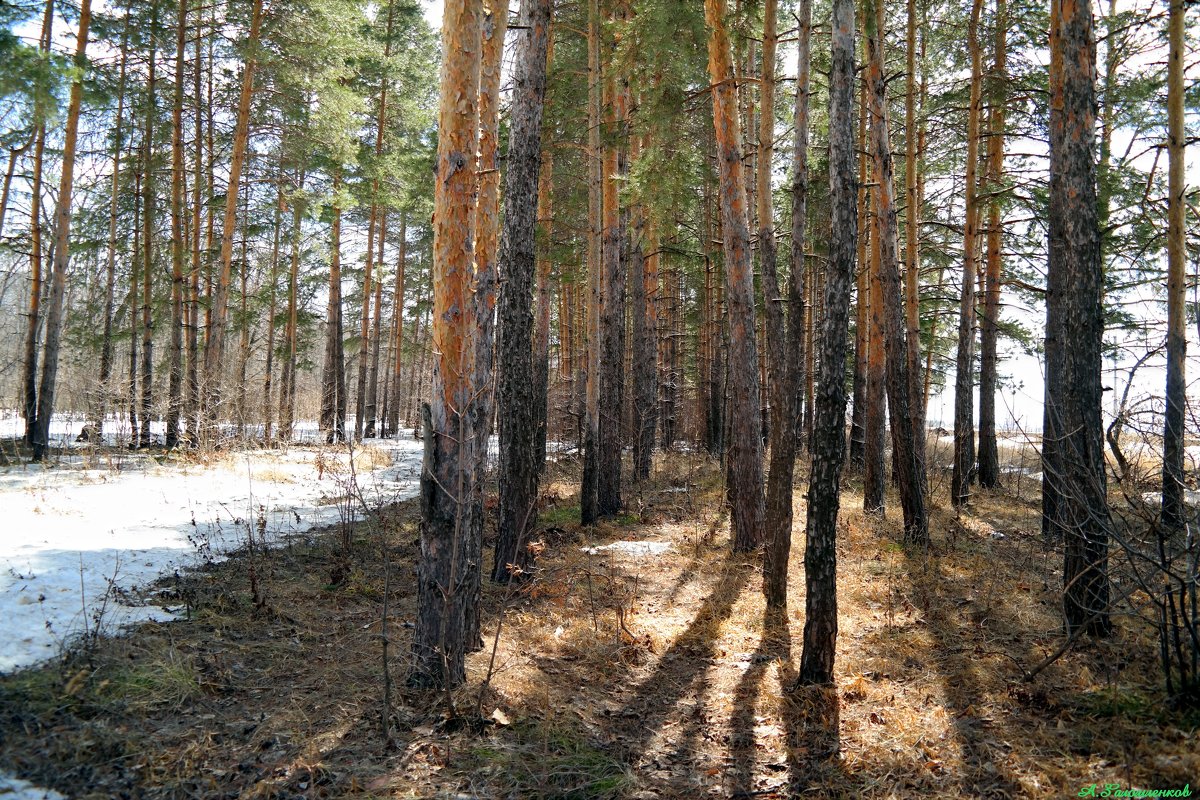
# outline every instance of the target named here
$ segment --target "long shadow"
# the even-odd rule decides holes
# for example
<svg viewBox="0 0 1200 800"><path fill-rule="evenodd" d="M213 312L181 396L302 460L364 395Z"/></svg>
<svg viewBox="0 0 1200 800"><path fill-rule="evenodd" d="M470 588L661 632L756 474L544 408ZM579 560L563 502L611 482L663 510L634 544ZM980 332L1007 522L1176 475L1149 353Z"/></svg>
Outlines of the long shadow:
<svg viewBox="0 0 1200 800"><path fill-rule="evenodd" d="M947 614L947 606L952 601L945 590L957 584L942 574L939 562L927 562L923 555L906 551L905 562L916 605L920 608L937 644L936 655L930 660L941 675L948 704L959 711L953 715L953 730L962 750L966 773L962 776L960 788L964 796L985 797L1010 797L1022 795L1023 790L1020 784L996 769L996 765L1003 763L1007 752L993 748L986 731L992 721L971 712L972 707L986 701L985 693L976 675L980 657L975 648L963 646L972 638L967 626L971 623L971 614Z"/></svg>
<svg viewBox="0 0 1200 800"><path fill-rule="evenodd" d="M772 662L779 661L780 676L791 673L791 638L785 611L768 609L764 613L762 634L757 648L734 693L734 707L730 722L730 742L729 755L731 767L728 777L730 798L746 798L754 796L759 790L753 785L758 745L755 732L759 697L763 681Z"/></svg>
<svg viewBox="0 0 1200 800"><path fill-rule="evenodd" d="M736 556L730 556L716 585L705 599L686 631L679 635L658 661L652 673L632 688L631 696L617 715L621 718L636 718L636 725L622 737L621 758L628 764L635 764L646 754L651 741L677 707L689 696L697 697L696 707L686 718L683 730L677 732L672 760L675 765L692 763L695 753L695 741L706 733L703 697L708 686L708 672L714 657L722 623L728 619L737 600L754 571L753 564ZM693 777L672 771L671 786L661 788L676 792L694 792L698 786L690 782L680 786L676 781Z"/></svg>

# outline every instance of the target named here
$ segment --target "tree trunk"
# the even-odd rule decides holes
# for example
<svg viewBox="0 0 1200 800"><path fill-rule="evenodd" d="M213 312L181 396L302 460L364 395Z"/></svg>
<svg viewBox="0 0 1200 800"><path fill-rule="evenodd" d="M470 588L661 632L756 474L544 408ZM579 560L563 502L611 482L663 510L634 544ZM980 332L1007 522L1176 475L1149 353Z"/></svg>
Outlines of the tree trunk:
<svg viewBox="0 0 1200 800"><path fill-rule="evenodd" d="M968 45L972 66L967 132L967 150L965 170L965 204L963 273L961 287L955 381L954 452L950 494L952 505L958 507L968 502L975 471L974 388L975 286L978 266L977 187L978 147L981 111L981 50L978 39L978 29L983 0L974 0L968 30Z"/></svg>
<svg viewBox="0 0 1200 800"><path fill-rule="evenodd" d="M272 401L273 379L276 332L276 321L278 306L278 281L280 242L282 231L282 215L286 204L283 191L284 172L281 160L274 215L272 245L269 266L269 295L268 328L265 355L263 395L263 445L270 445L273 441L273 405ZM281 153L285 143L281 141Z"/></svg>
<svg viewBox="0 0 1200 800"><path fill-rule="evenodd" d="M116 257L118 205L120 194L120 175L123 147L123 125L130 14L127 7L125 14L120 48L121 56L118 80L118 103L114 127L114 155L109 207L108 239L107 243L105 296L99 382L91 403L90 416L91 435L99 445L103 440L103 424L106 414L109 384L112 375L114 356L113 323L116 283Z"/></svg>
<svg viewBox="0 0 1200 800"><path fill-rule="evenodd" d="M907 332L907 363L910 380L909 392L915 432L922 462L925 462L926 408L923 398L921 375L919 287L920 279L920 236L921 206L918 188L919 171L917 159L919 139L916 120L916 104L918 93L916 57L917 53L917 23L916 0L907 0L906 41L905 144L906 150L905 192L906 196L905 301Z"/></svg>
<svg viewBox="0 0 1200 800"><path fill-rule="evenodd" d="M601 320L603 303L601 266L601 220L602 166L600 144L601 79L600 66L599 0L588 0L588 35L587 39L589 80L588 115L588 143L586 157L588 168L588 238L587 353L586 404L583 444L583 471L581 483L581 524L592 525L599 517L599 457L601 362Z"/></svg>
<svg viewBox="0 0 1200 800"><path fill-rule="evenodd" d="M392 365L391 392L388 417L390 434L399 439L400 408L401 404L400 390L403 361L404 326L403 317L405 303L407 216L402 210L401 217L393 303L393 313L395 330L394 351L394 361Z"/></svg>
<svg viewBox="0 0 1200 800"><path fill-rule="evenodd" d="M153 334L154 330L152 308L153 295L154 219L153 211L157 202L155 188L153 164L154 120L156 114L155 83L157 52L152 36L148 65L147 90L147 108L143 142L142 227L142 323L140 420L141 426L139 438L142 448L153 445L151 430L151 413L153 398ZM157 29L158 7L156 3L152 7L152 31Z"/></svg>
<svg viewBox="0 0 1200 800"><path fill-rule="evenodd" d="M186 287L184 275L184 263L187 246L184 233L183 93L184 61L186 42L187 0L179 0L176 39L175 82L172 115L172 175L171 208L172 264L171 306L172 314L168 360L169 382L166 421L165 444L168 450L177 446L179 439L179 425L183 407L184 354L183 350L184 298Z"/></svg>
<svg viewBox="0 0 1200 800"><path fill-rule="evenodd" d="M297 196L292 199L292 218L287 310L287 321L285 331L285 358L282 370L279 403L279 436L285 441L291 441L293 433L296 386L298 309L298 290L300 255L300 243L303 203L303 197ZM305 176L301 171L296 184L297 194L303 190Z"/></svg>
<svg viewBox="0 0 1200 800"><path fill-rule="evenodd" d="M325 358L322 376L322 400L320 420L320 429L327 443L346 440L345 423L347 403L346 392L343 321L341 291L340 247L342 214L338 198L341 187L341 171L335 173L333 185L334 202L331 230L331 261L326 322Z"/></svg>
<svg viewBox="0 0 1200 800"><path fill-rule="evenodd" d="M651 240L652 222L647 221L646 207L640 204L633 212L633 231L631 235L630 266L632 342L634 478L638 480L649 479L658 424L658 374L657 349L658 340L656 304L658 293L657 254ZM639 148L631 155L635 162L640 151L640 143L635 138L634 143Z"/></svg>
<svg viewBox="0 0 1200 800"><path fill-rule="evenodd" d="M1050 126L1049 260L1047 286L1047 337L1048 361L1053 347L1055 369L1047 375L1045 406L1053 423L1049 435L1054 443L1051 460L1044 464L1044 475L1053 476L1056 492L1051 524L1065 539L1064 579L1065 611L1068 630L1104 637L1111 632L1107 555L1112 522L1108 511L1101 422L1101 347L1104 328L1101 298L1102 283L1097 216L1095 160L1095 41L1090 5L1053 1L1050 46L1052 56Z"/></svg>
<svg viewBox="0 0 1200 800"><path fill-rule="evenodd" d="M736 91L730 65L729 39L726 32L724 0L705 0L705 15L709 30L708 54L719 170L721 212L726 270L726 286L729 308L731 401L736 411L732 416L729 456L731 484L733 546L736 552L752 550L763 542L764 507L761 426L753 280L750 262L747 203L740 148L740 137Z"/></svg>
<svg viewBox="0 0 1200 800"><path fill-rule="evenodd" d="M374 282L374 310L372 326L373 332L370 338L371 348L369 373L366 388L364 437L371 438L377 436L377 423L380 418L378 412L378 385L379 377L380 345L382 338L382 275L379 275ZM382 274L383 252L387 226L386 221L387 211L385 207L378 213L380 233L378 239L379 251L377 261Z"/></svg>
<svg viewBox="0 0 1200 800"><path fill-rule="evenodd" d="M857 222L854 171L854 0L834 0L831 19L830 128L830 180L831 216L830 257L825 283L819 383L812 443L813 458L808 493L805 561L806 607L799 681L806 684L832 684L837 630L836 534L839 505L839 482L845 448L845 364L850 288L853 279Z"/></svg>
<svg viewBox="0 0 1200 800"><path fill-rule="evenodd" d="M537 458L538 423L536 409L532 297L536 258L536 226L538 215L539 160L551 9L551 0L524 0L522 12L523 24L529 27L517 48L505 192L506 202L501 258L505 279L500 294L500 338L499 401L500 439L498 528L492 579L499 582L525 578L532 560L526 544L536 524L539 469Z"/></svg>
<svg viewBox="0 0 1200 800"><path fill-rule="evenodd" d="M860 113L858 119L858 163L857 228L858 232L857 254L854 364L849 459L851 469L865 473L867 452L867 421L871 322L869 316L872 272L867 251L871 229L868 219L867 169L869 161L867 139L867 86L865 79L860 84L859 101Z"/></svg>
<svg viewBox="0 0 1200 800"><path fill-rule="evenodd" d="M864 486L864 511L881 516L885 510L887 432L886 427L886 376L888 357L885 347L885 328L882 274L882 251L878 212L878 196L873 191L870 200L870 213L860 208L860 219L865 219L866 227L863 233L869 232L869 266L866 266L868 295L866 320L867 326L867 365L863 395L864 449L863 480ZM877 165L872 164L872 183L878 184L880 178ZM864 3L866 10L870 13L869 3Z"/></svg>
<svg viewBox="0 0 1200 800"><path fill-rule="evenodd" d="M69 264L70 227L73 182L83 77L86 66L86 50L91 13L89 0L82 0L74 64L77 71L71 87L67 114L59 190L56 204L54 253L46 325L45 355L43 361L41 381L37 395L36 427L33 444L33 461L42 461L49 443L49 427L53 412L60 344L63 324L66 275Z"/></svg>
<svg viewBox="0 0 1200 800"><path fill-rule="evenodd" d="M597 512L602 518L619 513L623 505L621 489L623 438L625 301L627 260L624 245L624 225L619 193L627 175L626 143L628 139L628 78L614 67L606 77L606 140L604 144L604 168L602 190L602 239L601 262L603 277L603 299L601 304L600 415L597 467L598 471ZM617 9L618 22L623 20L624 5ZM615 53L615 42L608 46Z"/></svg>
<svg viewBox="0 0 1200 800"><path fill-rule="evenodd" d="M25 440L30 445L36 447L37 412L38 408L37 384L38 374L38 344L41 321L41 307L43 291L42 260L42 192L44 157L46 133L45 112L39 100L35 105L34 113L37 120L37 131L35 135L33 175L31 182L30 237L30 289L23 369L23 393L25 424ZM49 52L52 39L54 0L47 0L41 33L40 48L44 54Z"/></svg>
<svg viewBox="0 0 1200 800"><path fill-rule="evenodd" d="M361 307L359 347L357 362L357 388L356 393L354 434L355 440L362 441L365 429L365 406L368 364L370 345L370 328L374 255L375 233L378 207L373 201L369 213L367 231L367 243L361 295Z"/></svg>
<svg viewBox="0 0 1200 800"><path fill-rule="evenodd" d="M925 499L926 486L923 437L916 428L910 393L912 385L908 371L908 352L899 268L897 211L894 196L894 171L889 138L883 45L884 11L882 0L871 0L866 19L867 36L870 59L868 78L870 84L871 126L877 184L874 191L876 222L881 255L880 275L887 367L887 396L897 482L904 516L904 541L909 544L928 545L929 538Z"/></svg>
<svg viewBox="0 0 1200 800"><path fill-rule="evenodd" d="M789 283L787 328L773 402L776 412L767 497L767 525L769 546L764 564L764 591L768 607L782 609L787 606L787 578L791 547L793 514L793 481L801 414L800 389L804 381L804 357L806 274L805 253L807 214L810 75L811 0L801 0L797 13L797 78L794 122L795 138L792 188L791 265ZM764 44L764 64L768 49Z"/></svg>
<svg viewBox="0 0 1200 800"><path fill-rule="evenodd" d="M465 681L465 653L470 643L467 605L471 601L469 525L477 460L486 453L473 445L470 414L476 382L473 366L477 335L472 290L475 274L473 259L476 177L475 164L479 122L478 91L481 69L483 0L465 0L444 7L442 38L444 59L440 79L440 103L434 204L433 303L433 349L435 356L432 397L423 408L425 454L421 484L422 519L418 573L418 600L409 683L416 686L450 690Z"/></svg>
<svg viewBox="0 0 1200 800"><path fill-rule="evenodd" d="M1186 392L1186 344L1185 271L1186 249L1185 216L1185 147L1183 62L1184 54L1184 0L1171 0L1168 27L1169 48L1168 65L1168 181L1169 201L1168 206L1167 367L1163 470L1162 519L1168 534L1180 531L1185 527L1187 510L1183 501Z"/></svg>
<svg viewBox="0 0 1200 800"><path fill-rule="evenodd" d="M263 0L253 0L251 20L236 119L225 204L220 249L220 269L214 293L211 297L211 321L206 330L207 337L204 362L206 393L204 415L212 437L220 410L221 396L221 374L228 314L228 296L232 265L232 252L240 180L246 154L249 132L249 119L259 38L263 12Z"/></svg>
<svg viewBox="0 0 1200 800"><path fill-rule="evenodd" d="M991 120L988 144L988 188L990 193L986 259L984 305L980 323L981 344L978 475L981 488L997 488L1000 483L998 444L996 434L997 346L1000 305L1003 231L1001 213L1001 183L1003 175L1005 110L1007 81L1006 70L1007 0L997 0L994 67L991 85Z"/></svg>
<svg viewBox="0 0 1200 800"><path fill-rule="evenodd" d="M537 257L537 305L533 349L534 380L533 393L535 424L535 462L540 476L545 471L548 433L550 324L552 251L553 245L553 212L552 208L553 152L543 141L537 192L537 219L542 246ZM547 41L544 58L545 72L553 62L554 41L552 20L548 19L546 35ZM560 336L560 367L570 362L568 336ZM560 310L563 292L560 282ZM568 365L565 374L571 374ZM565 315L560 313L560 323Z"/></svg>
<svg viewBox="0 0 1200 800"><path fill-rule="evenodd" d="M197 27L195 44L194 93L194 167L192 206L192 246L190 275L189 322L187 329L187 370L186 374L187 392L184 415L186 420L188 442L194 446L199 442L199 412L201 400L200 390L199 355L200 276L203 268L201 257L201 202L204 171L203 166L204 141L203 132L201 89L201 77L203 71L201 17L197 13Z"/></svg>

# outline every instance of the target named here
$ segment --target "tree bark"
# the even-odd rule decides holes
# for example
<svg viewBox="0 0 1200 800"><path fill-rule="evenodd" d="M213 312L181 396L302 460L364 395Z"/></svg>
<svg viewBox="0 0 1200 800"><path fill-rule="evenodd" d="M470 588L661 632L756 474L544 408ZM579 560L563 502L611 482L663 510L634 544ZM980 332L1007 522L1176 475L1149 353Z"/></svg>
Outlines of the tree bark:
<svg viewBox="0 0 1200 800"><path fill-rule="evenodd" d="M919 139L916 120L916 102L919 91L917 83L917 23L916 0L906 0L906 62L905 123L905 192L906 196L905 301L907 332L907 361L910 384L909 393L915 431L922 462L925 462L926 415L927 409L923 400L920 343L920 237L921 205L919 191L918 147Z"/></svg>
<svg viewBox="0 0 1200 800"><path fill-rule="evenodd" d="M831 20L830 127L830 181L831 215L830 258L825 281L820 370L812 444L813 458L808 494L805 563L806 607L799 681L808 685L833 683L837 628L836 541L840 475L845 449L845 382L844 371L849 310L850 285L853 280L857 223L854 169L854 0L834 0Z"/></svg>
<svg viewBox="0 0 1200 800"><path fill-rule="evenodd" d="M46 133L45 112L40 102L36 102L34 111L38 129L35 134L33 174L31 181L30 230L30 288L23 368L23 399L25 422L25 440L30 445L36 447L38 399L38 345L42 317L41 306L43 293L42 198L44 156ZM47 0L41 33L40 48L43 54L48 54L52 38L54 0Z"/></svg>
<svg viewBox="0 0 1200 800"><path fill-rule="evenodd" d="M894 196L894 170L889 139L883 50L884 10L882 0L870 0L866 23L870 64L868 73L872 139L877 180L874 192L876 221L880 251L880 280L887 365L887 396L897 482L904 518L904 541L909 544L928 545L929 537L925 498L926 487L923 436L916 428L910 393L912 385L908 371L908 351L899 267L897 211Z"/></svg>
<svg viewBox="0 0 1200 800"><path fill-rule="evenodd" d="M373 438L378 435L377 425L381 425L378 410L378 393L380 350L382 335L382 274L374 280L374 307L372 325L372 334L370 338L370 367L366 385L366 396L364 406L365 418L364 437ZM379 250L376 261L382 273L383 259L383 249L386 237L387 225L387 208L378 211L380 233L378 237L378 246Z"/></svg>
<svg viewBox="0 0 1200 800"><path fill-rule="evenodd" d="M432 264L434 373L430 402L423 407L425 455L421 482L422 518L417 588L418 599L409 682L415 686L449 690L465 681L465 653L471 642L468 629L468 605L471 600L469 524L477 462L487 452L472 442L472 394L477 387L474 370L477 323L472 289L475 279L474 252L475 228L476 156L479 132L478 88L480 84L483 10L482 0L464 0L444 7L442 35L443 47L434 206L434 248Z"/></svg>
<svg viewBox="0 0 1200 800"><path fill-rule="evenodd" d="M228 314L228 296L232 265L232 253L239 188L249 135L249 118L263 9L263 0L253 0L250 29L246 45L246 52L236 119L225 204L220 249L220 269L214 293L211 298L211 321L206 330L204 374L206 392L204 413L210 439L214 436L221 403L221 374Z"/></svg>
<svg viewBox="0 0 1200 800"><path fill-rule="evenodd" d="M185 278L184 263L187 246L184 232L183 97L184 59L186 44L187 0L179 0L176 39L175 79L172 116L172 160L171 225L172 247L171 326L168 359L169 380L165 443L169 450L179 443L179 427L183 406L184 357L183 344Z"/></svg>
<svg viewBox="0 0 1200 800"><path fill-rule="evenodd" d="M123 126L130 15L127 7L124 19L120 49L121 54L118 78L118 102L114 128L114 159L109 204L109 217L106 265L105 298L99 380L91 405L91 433L97 443L103 442L103 424L107 409L109 384L112 374L114 357L113 324L116 284L116 247L118 208L120 193L120 172L124 145L123 136Z"/></svg>
<svg viewBox="0 0 1200 800"><path fill-rule="evenodd" d="M550 0L524 0L522 15L527 30L517 48L505 186L506 208L500 254L505 278L500 295L500 343L499 400L500 437L498 530L492 579L499 582L525 578L532 560L527 544L536 524L539 466L537 459L538 426L535 389L537 369L534 358L532 294L536 261L536 232L543 104L546 84L547 52L552 4Z"/></svg>
<svg viewBox="0 0 1200 800"><path fill-rule="evenodd" d="M597 512L601 518L618 514L623 506L621 490L623 438L625 301L627 262L624 245L624 226L619 191L627 174L626 142L628 138L628 78L614 67L606 77L606 140L604 144L604 167L602 187L602 237L601 260L603 280L603 299L601 304L600 411L597 465ZM617 18L622 20L625 8L623 4L615 10ZM615 42L608 46L615 55Z"/></svg>
<svg viewBox="0 0 1200 800"><path fill-rule="evenodd" d="M767 497L767 522L769 546L764 564L764 591L768 607L783 609L787 604L787 579L792 539L794 469L801 417L801 388L804 382L805 299L807 292L805 255L807 216L810 76L811 0L801 0L797 12L797 75L794 123L795 137L792 186L791 263L788 293L788 319L773 403L776 411ZM764 44L764 60L768 50Z"/></svg>
<svg viewBox="0 0 1200 800"><path fill-rule="evenodd" d="M601 75L600 68L599 0L589 0L587 41L589 82L588 113L588 145L586 155L588 167L588 297L586 302L587 320L587 367L584 434L583 439L583 471L581 483L581 524L592 525L599 517L599 454L601 363L601 319L603 302L601 264L601 220L602 166L600 144Z"/></svg>
<svg viewBox="0 0 1200 800"><path fill-rule="evenodd" d="M406 274L407 214L402 211L401 217L393 303L393 313L395 330L394 353L394 361L392 365L391 394L388 418L389 432L397 439L400 434L401 378L403 365L403 357L404 329L403 318L405 302Z"/></svg>
<svg viewBox="0 0 1200 800"><path fill-rule="evenodd" d="M83 74L86 67L86 51L91 14L90 0L82 0L74 64L77 71L71 86L67 115L60 181L55 216L56 227L51 281L46 320L45 356L43 362L41 381L38 389L37 420L33 444L33 461L40 461L44 458L49 441L49 426L53 412L60 344L63 324L66 276L69 265L69 253L72 193L80 108L82 99ZM38 197L33 201L36 208Z"/></svg>
<svg viewBox="0 0 1200 800"><path fill-rule="evenodd" d="M760 401L758 383L758 357L755 327L754 292L750 260L746 189L742 164L736 90L731 67L729 41L726 29L724 0L705 0L705 16L709 29L708 56L719 172L721 213L726 271L726 289L729 312L730 349L729 370L733 408L729 457L731 485L733 546L736 552L752 550L763 542L764 505Z"/></svg>
<svg viewBox="0 0 1200 800"><path fill-rule="evenodd" d="M996 431L996 402L998 358L997 350L998 326L1000 308L1003 232L1001 210L1001 182L1003 177L1005 109L1007 82L1006 70L1007 0L997 0L994 65L991 86L991 120L988 144L988 186L990 195L983 313L980 320L980 337L981 341L978 476L981 488L997 488L1000 484L999 458Z"/></svg>
<svg viewBox="0 0 1200 800"><path fill-rule="evenodd" d="M658 343L657 318L658 280L656 242L652 241L653 222L648 220L645 205L640 203L633 212L630 259L633 395L634 475L636 480L647 480L650 474L658 424ZM635 161L638 156L636 152L631 155Z"/></svg>
<svg viewBox="0 0 1200 800"><path fill-rule="evenodd" d="M865 219L864 235L869 231L869 265L864 265L868 292L866 320L866 370L863 394L863 437L864 451L863 460L864 512L882 516L885 508L887 431L886 426L886 400L888 355L885 349L885 319L882 278L882 249L878 210L879 198L873 191L870 198L870 212L860 208L860 219ZM878 184L881 178L877 165L873 163L871 169L873 183ZM870 13L870 3L863 3ZM873 105L870 112L864 117L874 113Z"/></svg>
<svg viewBox="0 0 1200 800"><path fill-rule="evenodd" d="M542 141L541 166L538 178L537 215L541 248L537 257L537 305L533 349L534 379L533 394L535 421L535 462L540 475L545 472L548 433L550 328L551 322L551 281L553 234L552 184L553 178L553 151ZM569 336L560 336L560 368L565 365L565 374L570 375L570 349ZM554 41L552 20L547 20L547 41L544 62L547 72L553 61ZM567 304L562 303L564 286L560 283L560 309ZM560 313L560 321L566 330L571 326L561 318L568 316Z"/></svg>
<svg viewBox="0 0 1200 800"><path fill-rule="evenodd" d="M978 267L977 190L978 147L981 111L981 85L982 81L981 52L978 39L978 29L983 0L974 0L968 30L968 45L972 66L967 131L967 151L965 169L965 208L962 281L961 286L955 380L954 453L950 493L952 505L958 507L968 502L975 473L974 387L975 288Z"/></svg>
<svg viewBox="0 0 1200 800"><path fill-rule="evenodd" d="M327 443L346 440L345 421L347 405L344 348L343 339L344 335L341 290L341 257L340 250L342 211L340 207L341 175L339 171L334 174L331 237L331 258L326 321L325 359L322 374L322 399L319 427Z"/></svg>
<svg viewBox="0 0 1200 800"><path fill-rule="evenodd" d="M151 412L153 400L153 305L154 218L153 211L157 202L153 169L154 149L154 120L157 112L155 94L156 65L157 57L156 42L152 35L148 63L146 116L142 146L143 169L141 222L142 226L142 295L141 302L142 322L140 420L139 446L148 447L153 444L151 432ZM158 4L152 6L152 30L157 30Z"/></svg>
<svg viewBox="0 0 1200 800"><path fill-rule="evenodd" d="M1051 524L1065 538L1064 603L1068 631L1106 637L1111 631L1107 558L1112 521L1108 511L1101 420L1101 347L1104 328L1101 298L1102 278L1096 196L1095 149L1095 39L1090 5L1069 0L1052 0L1050 45L1052 60L1050 123L1050 151L1049 258L1047 288L1047 337L1056 337L1053 373L1048 370L1045 405L1052 422L1053 456L1044 466L1044 475L1052 476L1057 491Z"/></svg>
<svg viewBox="0 0 1200 800"><path fill-rule="evenodd" d="M1186 250L1185 215L1185 167L1184 82L1183 71L1185 10L1183 0L1171 0L1168 27L1169 50L1168 61L1168 267L1167 308L1168 314L1166 402L1163 467L1162 520L1168 533L1180 532L1186 524L1187 510L1183 501L1186 392L1186 291L1185 272Z"/></svg>

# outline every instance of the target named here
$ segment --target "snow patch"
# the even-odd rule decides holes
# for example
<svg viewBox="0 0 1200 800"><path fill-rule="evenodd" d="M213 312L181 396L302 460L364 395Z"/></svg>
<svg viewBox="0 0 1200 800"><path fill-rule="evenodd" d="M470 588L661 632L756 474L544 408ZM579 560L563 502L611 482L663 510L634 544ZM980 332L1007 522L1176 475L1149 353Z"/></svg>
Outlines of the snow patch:
<svg viewBox="0 0 1200 800"><path fill-rule="evenodd" d="M236 453L213 465L164 464L144 453L119 453L112 468L89 466L86 459L65 459L53 468L25 464L0 469L0 643L0 672L12 671L56 656L64 641L93 628L100 608L107 630L142 621L172 619L176 610L138 600L135 590L176 569L184 569L206 559L218 560L246 542L248 529L261 530L267 544L279 544L314 527L361 516L362 503L353 495L349 448L342 446ZM368 507L406 499L417 495L423 444L407 434L400 440L375 440L369 447L386 455L367 460L364 447L355 446L358 486ZM370 470L368 462L385 465Z"/></svg>
<svg viewBox="0 0 1200 800"><path fill-rule="evenodd" d="M67 800L64 796L56 791L40 788L26 781L10 777L0 773L0 800Z"/></svg>
<svg viewBox="0 0 1200 800"><path fill-rule="evenodd" d="M670 542L635 541L618 541L606 545L586 547L581 548L584 552L595 555L605 552L614 552L634 556L642 556L659 555L669 550L672 546Z"/></svg>

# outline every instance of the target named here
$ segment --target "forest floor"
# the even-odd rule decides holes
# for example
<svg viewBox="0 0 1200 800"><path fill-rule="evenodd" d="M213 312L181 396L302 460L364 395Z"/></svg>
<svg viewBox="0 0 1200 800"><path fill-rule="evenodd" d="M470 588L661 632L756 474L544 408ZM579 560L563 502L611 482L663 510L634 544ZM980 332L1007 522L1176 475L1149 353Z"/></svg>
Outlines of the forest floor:
<svg viewBox="0 0 1200 800"><path fill-rule="evenodd" d="M1200 718L1176 714L1164 704L1154 631L1136 616L1119 616L1111 640L1079 643L1027 682L1023 677L1063 643L1060 620L1061 552L1042 546L1036 493L980 492L961 518L948 513L942 496L933 501L932 549L918 552L901 547L895 497L884 520L862 515L860 483L844 486L839 538L839 634L836 688L793 688L803 631L803 493L797 488L788 613L765 616L758 555L731 555L718 466L695 455L661 458L650 483L625 489L628 513L587 530L579 528L574 462L551 464L541 516L542 544L536 579L517 592L484 584L483 649L468 658L468 684L450 696L411 694L403 685L415 602L418 509L414 500L392 505L348 528L337 526L164 579L155 588L189 609L186 621L144 623L127 636L99 639L55 662L0 678L0 768L72 798L563 797L1073 797L1092 784L1167 790L1200 782ZM386 596L392 698L385 738L382 608Z"/></svg>

